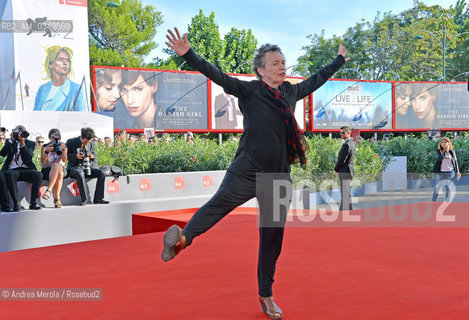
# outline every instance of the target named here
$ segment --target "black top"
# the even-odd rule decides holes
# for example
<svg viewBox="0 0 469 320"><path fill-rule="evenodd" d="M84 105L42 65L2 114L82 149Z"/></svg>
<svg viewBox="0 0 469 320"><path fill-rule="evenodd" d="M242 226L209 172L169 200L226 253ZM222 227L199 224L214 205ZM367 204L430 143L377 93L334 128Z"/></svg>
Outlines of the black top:
<svg viewBox="0 0 469 320"><path fill-rule="evenodd" d="M352 138L350 138L343 143L338 155L338 159L334 170L339 173L349 173L352 178L354 174L354 164L355 148L355 144Z"/></svg>
<svg viewBox="0 0 469 320"><path fill-rule="evenodd" d="M77 138L72 138L67 140L66 144L68 152L67 153L68 159L68 163L67 170L73 168L83 168L83 159L78 159L77 156L78 149L81 149L82 143L80 137L75 137ZM85 146L85 150L90 154L94 155L93 159L90 158L90 163L92 168L99 168L95 153L95 144L93 140L92 140Z"/></svg>
<svg viewBox="0 0 469 320"><path fill-rule="evenodd" d="M26 139L24 146L20 147L20 152L21 158L24 164L30 169L38 170L37 169L33 161L34 150L36 146L35 142ZM0 152L1 157L7 156L7 157L2 167L1 171L5 171L9 169L10 164L14 158L17 152L18 142L14 141L12 143L9 138Z"/></svg>
<svg viewBox="0 0 469 320"><path fill-rule="evenodd" d="M236 156L244 151L249 161L261 171L266 172L289 172L290 164L288 160L287 137L287 132L278 101L268 91L259 80L245 81L229 76L197 55L191 48L183 57L189 65L196 69L222 87L226 92L239 98L239 107L243 115L244 132L240 140ZM281 94L294 109L297 101L304 98L322 85L346 62L342 55L338 55L333 62L304 81L294 85L285 81L279 87Z"/></svg>
<svg viewBox="0 0 469 320"><path fill-rule="evenodd" d="M445 157L447 153L445 150L442 154L439 149L436 149L436 154L437 158L433 171L435 173L442 173L441 168L442 162ZM455 151L453 150L449 150L449 152L454 169L455 173L460 173L459 168L458 162Z"/></svg>

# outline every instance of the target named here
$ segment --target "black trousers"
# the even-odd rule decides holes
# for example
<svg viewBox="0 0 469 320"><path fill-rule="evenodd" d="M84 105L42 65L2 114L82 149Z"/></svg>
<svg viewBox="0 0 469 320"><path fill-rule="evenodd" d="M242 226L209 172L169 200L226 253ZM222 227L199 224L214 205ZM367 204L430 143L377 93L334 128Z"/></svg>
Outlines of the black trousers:
<svg viewBox="0 0 469 320"><path fill-rule="evenodd" d="M38 170L23 168L15 168L17 169L8 170L4 173L7 185L10 195L12 199L15 204L19 202L18 196L18 192L17 181L23 181L31 183L31 197L30 204L35 204L39 195L39 191L42 181L42 173Z"/></svg>
<svg viewBox="0 0 469 320"><path fill-rule="evenodd" d="M3 212L5 210L10 207L9 206L8 192L6 180L3 173L1 171L0 173L0 205Z"/></svg>
<svg viewBox="0 0 469 320"><path fill-rule="evenodd" d="M340 186L341 190L341 202L339 210L341 211L346 210L352 210L352 203L351 199L350 186L352 178L350 174L346 173L339 173Z"/></svg>
<svg viewBox="0 0 469 320"><path fill-rule="evenodd" d="M82 169L71 168L68 172L69 172L68 176L76 180L80 192L81 200L86 202L86 198L85 183L86 183L85 178L97 178L96 187L93 201L99 201L104 198L105 178L105 173L100 169L91 168L91 174L86 176Z"/></svg>
<svg viewBox="0 0 469 320"><path fill-rule="evenodd" d="M280 254L282 246L287 207L285 212L281 214L280 222L271 224L267 223L263 224L262 220L268 221L272 219L266 217L272 214L272 197L259 191L259 185L256 195L256 175L260 171L249 163L245 156L240 155L233 162L229 168L216 194L204 205L198 210L184 228L183 233L187 240L187 245L191 244L194 238L207 231L231 211L254 197L258 198L260 209L261 221L259 229L260 238L258 262L258 280L259 296L266 297L272 296L272 287L274 280L276 262ZM269 193L268 189L265 193Z"/></svg>

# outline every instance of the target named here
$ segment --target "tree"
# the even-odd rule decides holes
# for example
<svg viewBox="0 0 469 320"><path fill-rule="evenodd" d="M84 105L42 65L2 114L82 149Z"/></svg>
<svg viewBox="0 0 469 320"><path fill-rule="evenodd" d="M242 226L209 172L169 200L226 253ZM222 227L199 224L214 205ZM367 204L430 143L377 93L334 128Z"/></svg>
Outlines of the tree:
<svg viewBox="0 0 469 320"><path fill-rule="evenodd" d="M345 34L340 37L334 36L328 39L324 37L324 31L319 35L309 35L310 44L302 48L306 53L297 60L302 65L310 63L308 71L313 72L329 62L334 55L340 42L344 43L348 50L351 60L345 66L346 70L338 74L342 78L358 78L360 73L367 80L395 80L397 74L400 80L437 80L442 73L443 53L442 45L439 41L443 42L443 30L446 29L448 47L446 51L446 80L459 73L466 71L468 46L464 44L464 37L457 37L458 34L469 29L469 14L464 0L458 0L455 8L445 9L437 5L429 7L417 1L412 8L395 15L390 13L378 14L372 22L362 20L353 27L348 28ZM425 36L420 40L414 39L418 35Z"/></svg>
<svg viewBox="0 0 469 320"><path fill-rule="evenodd" d="M193 17L187 31L188 38L194 51L204 59L218 67L225 72L252 73L250 65L250 61L252 61L257 44L257 41L250 30L232 28L229 33L225 35L224 39L220 38L219 28L215 21L215 14L212 12L209 16L205 16L201 9L198 15ZM194 70L183 62L185 61L170 49L163 50L170 55L170 59L163 62L163 66L171 65L170 61L174 61L174 64L183 70Z"/></svg>
<svg viewBox="0 0 469 320"><path fill-rule="evenodd" d="M145 65L145 68L152 69L172 70L177 70L178 67L175 62L170 58L169 58L165 60L160 59L162 58L154 57L151 62Z"/></svg>
<svg viewBox="0 0 469 320"><path fill-rule="evenodd" d="M460 82L462 77L461 73L465 72L469 72L469 66L468 68L467 58L469 54L469 34L464 34L455 39L456 44L454 48L451 53L452 55L451 59L449 59L448 64L449 73L446 79L453 79L455 76ZM454 21L456 25L456 29L460 35L461 34L469 31L469 5L463 0L458 0L455 6L455 10Z"/></svg>
<svg viewBox="0 0 469 320"><path fill-rule="evenodd" d="M220 55L220 51L222 47L222 42L219 35L218 25L215 22L213 11L209 16L205 16L202 10L199 10L199 14L195 16L191 19L191 23L188 27L187 34L188 39L191 44L191 48L194 49L197 54L209 62L217 66L218 66L218 56ZM172 49L167 48L162 51L170 55L170 59L165 61L165 65L170 65L171 59L181 70L195 70L185 63L184 59L177 55Z"/></svg>
<svg viewBox="0 0 469 320"><path fill-rule="evenodd" d="M435 75L431 80L436 80L441 77L443 68L443 43L444 29L446 33L446 41L448 41L457 35L456 25L454 19L456 12L454 8L444 9L437 5L429 7L419 2L415 2L415 7L402 13L403 16L408 17L413 20L412 24L406 26L405 30L414 38L418 35L423 36L420 40L414 39L413 44L415 49L411 58L414 76L412 80L428 80L428 74ZM453 56L452 52L459 42L456 38L456 41L452 41L446 52L446 61L449 62ZM446 68L450 74L456 71ZM445 80L450 80L447 76ZM447 68L449 63L446 63Z"/></svg>
<svg viewBox="0 0 469 320"><path fill-rule="evenodd" d="M110 8L106 6L109 0L94 0L89 2L88 10L89 22L90 52L90 61L92 65L104 65L119 66L123 64L129 67L139 67L145 56L158 45L153 40L156 33L156 28L163 23L163 15L152 6L148 5L143 6L139 0L123 0L118 7Z"/></svg>
<svg viewBox="0 0 469 320"><path fill-rule="evenodd" d="M222 47L222 42L219 33L218 26L215 22L215 16L213 12L207 17L203 14L202 10L199 10L199 14L192 18L191 23L188 27L188 38L192 47L200 56L208 61L217 65Z"/></svg>
<svg viewBox="0 0 469 320"><path fill-rule="evenodd" d="M330 63L332 57L336 56L337 50L334 48L338 47L338 43L340 42L340 38L334 36L332 39L326 39L324 35L325 31L323 29L320 35L316 34L307 36L311 43L308 45L301 48L306 51L305 54L298 58L298 65L295 69L295 71L300 72L304 76L307 72L312 73L319 69L323 66ZM304 66L307 66L307 71L304 70ZM342 75L346 75L343 72ZM352 51L349 49L351 53Z"/></svg>
<svg viewBox="0 0 469 320"><path fill-rule="evenodd" d="M250 29L246 30L239 30L235 28L232 28L229 33L225 35L223 42L223 49L220 56L218 58L218 62L224 72L232 72L248 74L252 73L252 61L257 46L257 42Z"/></svg>

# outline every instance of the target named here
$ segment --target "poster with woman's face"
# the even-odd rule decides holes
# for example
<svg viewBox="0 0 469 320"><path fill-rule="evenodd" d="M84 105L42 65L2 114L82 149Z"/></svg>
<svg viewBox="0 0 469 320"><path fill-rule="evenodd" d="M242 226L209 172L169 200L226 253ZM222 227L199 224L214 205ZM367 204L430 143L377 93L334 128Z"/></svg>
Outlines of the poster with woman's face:
<svg viewBox="0 0 469 320"><path fill-rule="evenodd" d="M96 99L95 103L96 107L96 111L101 112L105 112L114 111L117 103L120 99L120 91L119 86L122 81L122 70L118 69L106 69L96 69L95 74L95 87Z"/></svg>
<svg viewBox="0 0 469 320"><path fill-rule="evenodd" d="M208 129L207 88L207 78L201 74L153 70L103 67L96 67L94 73L95 77L94 84L96 95L96 112L106 113L114 117L114 129L135 129L154 128L158 130L183 130Z"/></svg>
<svg viewBox="0 0 469 320"><path fill-rule="evenodd" d="M469 95L467 91L465 83L447 83L427 82L423 83L409 82L395 83L395 112L396 116L395 129L439 129L450 128L455 129L459 128L463 129L468 127L469 113Z"/></svg>

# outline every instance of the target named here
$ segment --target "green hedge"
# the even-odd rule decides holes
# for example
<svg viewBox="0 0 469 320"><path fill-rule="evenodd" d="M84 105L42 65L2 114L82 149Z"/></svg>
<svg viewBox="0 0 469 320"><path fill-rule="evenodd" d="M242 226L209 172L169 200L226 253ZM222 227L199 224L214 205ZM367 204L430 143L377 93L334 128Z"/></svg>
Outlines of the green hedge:
<svg viewBox="0 0 469 320"><path fill-rule="evenodd" d="M194 144L187 144L183 139L173 140L166 142L159 142L155 145L148 145L144 143L126 144L116 147L107 148L103 146L98 146L97 153L100 164L111 164L121 167L126 174L169 172L204 171L209 170L227 170L234 156L239 143L227 141L220 145L214 140L208 140L196 138ZM326 179L335 179L333 172L338 153L342 144L342 140L315 137L307 139L311 150L307 153L308 167L306 171L297 166L292 166L292 177L297 187L306 186L312 182L317 184ZM357 145L357 151L355 165L359 178L356 183L375 181L378 175L383 171L383 161L377 156L375 151L367 141Z"/></svg>
<svg viewBox="0 0 469 320"><path fill-rule="evenodd" d="M188 144L182 138L165 142L160 141L154 145L150 145L141 142L137 142L133 144L127 143L114 147L97 146L97 155L100 165L109 164L121 167L126 174L156 173L167 172L205 171L210 170L225 170L231 162L235 154L238 143L226 141L220 147L216 140L201 139L196 137L194 144Z"/></svg>
<svg viewBox="0 0 469 320"><path fill-rule="evenodd" d="M188 144L181 138L166 142L160 141L154 145L138 142L133 144L127 143L117 146L107 147L99 144L96 151L98 160L101 165L109 164L121 167L126 174L135 174L173 172L204 171L211 170L226 170L234 157L238 145L238 141L226 141L220 146L216 140L211 140L195 137L195 144ZM307 138L311 150L307 153L308 167L306 171L297 166L292 166L292 178L296 188L311 188L319 185L325 180L336 180L333 170L342 141L336 139L322 138L316 137ZM381 172L383 167L383 163L369 143L365 142L358 145L355 164L358 178L354 179L355 186L364 182L374 181ZM39 150L36 150L34 160L38 168L40 168Z"/></svg>
<svg viewBox="0 0 469 320"><path fill-rule="evenodd" d="M435 141L414 137L410 137L406 139L402 137L397 137L387 141L383 141L373 147L382 157L391 156L407 156L407 171L410 177L427 177L432 176L433 167L436 160L435 151L438 147L439 140ZM467 147L469 144L469 138L461 138L456 140L452 140L452 143L456 151L461 173L467 172L469 168L469 150Z"/></svg>
<svg viewBox="0 0 469 320"><path fill-rule="evenodd" d="M339 181L337 177L334 173L334 168L337 160L337 156L343 142L342 140L338 139L323 138L318 136L314 136L307 139L311 150L307 154L308 163L306 171L298 166L292 166L292 179L296 188L306 188L310 190L326 190L330 188L329 184ZM357 145L355 157L355 176L352 182L352 186L357 186L366 183L376 181L387 163L375 151L372 145L367 141L363 141Z"/></svg>
<svg viewBox="0 0 469 320"><path fill-rule="evenodd" d="M220 146L217 140L212 140L196 137L194 144L188 144L181 138L164 142L160 141L153 145L137 142L133 144L127 143L119 146L107 147L101 145L97 146L97 157L101 165L110 164L121 167L126 174L132 174L218 170L226 170L234 157L238 145L237 141L226 141ZM407 171L425 176L431 174L435 160L434 152L437 147L437 142L415 137L407 138L397 137L386 141L382 141L373 144L367 141L363 141L357 145L357 149L355 161L356 175L353 181L353 185L358 185L376 180L383 170L391 156L407 156ZM332 173L342 142L342 140L316 136L307 139L311 150L307 153L308 165L307 171L297 166L292 166L292 178L296 188L316 188L326 181L336 181L337 177ZM468 138L463 138L453 141L459 159L462 173L469 169L469 161ZM36 149L35 160L36 166L40 167L39 151ZM1 157L0 164L5 160Z"/></svg>

